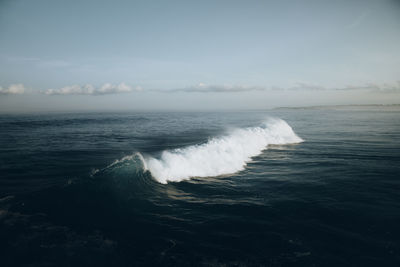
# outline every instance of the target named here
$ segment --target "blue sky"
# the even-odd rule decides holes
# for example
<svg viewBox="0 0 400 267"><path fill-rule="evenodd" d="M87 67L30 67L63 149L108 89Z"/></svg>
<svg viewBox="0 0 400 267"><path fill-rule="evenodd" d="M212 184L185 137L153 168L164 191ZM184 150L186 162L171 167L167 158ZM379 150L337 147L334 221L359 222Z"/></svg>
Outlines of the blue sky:
<svg viewBox="0 0 400 267"><path fill-rule="evenodd" d="M302 105L311 104L298 91L335 90L351 91L355 88L368 88L369 96L358 97L352 93L342 99L338 97L332 104L348 103L388 103L399 102L400 58L400 1L390 0L336 1L104 1L5 0L0 2L0 105L5 106L33 106L37 101L39 106L63 106L67 109L79 109L76 103L88 103L95 107L104 104L117 107L151 108L169 98L195 102L201 107L211 104L231 108L241 99L246 99L248 108L262 108L280 104L285 105L288 101L268 102L280 90L295 98L290 105ZM315 102L328 103L320 93L314 93ZM260 97L265 97L263 104L256 104ZM88 95L93 95L96 100L86 100ZM231 103L225 99L237 99ZM376 93L383 90L385 95ZM114 96L122 94L121 98Z"/></svg>

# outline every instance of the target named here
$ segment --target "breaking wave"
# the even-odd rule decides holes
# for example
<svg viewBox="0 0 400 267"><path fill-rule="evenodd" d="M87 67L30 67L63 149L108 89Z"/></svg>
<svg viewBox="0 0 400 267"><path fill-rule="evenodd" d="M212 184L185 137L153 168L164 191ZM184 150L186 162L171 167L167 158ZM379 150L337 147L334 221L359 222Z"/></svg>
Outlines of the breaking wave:
<svg viewBox="0 0 400 267"><path fill-rule="evenodd" d="M234 173L243 170L252 157L259 155L268 145L277 144L275 145L301 143L303 140L295 134L291 127L284 120L278 119L271 119L261 125L262 126L233 130L229 135L213 138L203 144L196 145L183 148L163 151L160 157L157 158L149 156L140 157L143 163L144 169L150 171L151 175L159 182L164 184L170 181L177 182L195 177L208 177Z"/></svg>

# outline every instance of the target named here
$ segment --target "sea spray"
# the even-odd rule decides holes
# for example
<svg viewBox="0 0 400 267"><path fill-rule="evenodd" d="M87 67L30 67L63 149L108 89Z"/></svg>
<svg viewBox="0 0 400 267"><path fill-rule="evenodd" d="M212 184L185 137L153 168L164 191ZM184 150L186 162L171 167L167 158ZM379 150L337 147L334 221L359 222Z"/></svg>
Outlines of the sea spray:
<svg viewBox="0 0 400 267"><path fill-rule="evenodd" d="M195 177L204 177L215 176L234 173L243 170L252 157L259 155L268 145L275 144L290 144L303 142L303 140L295 134L291 127L284 120L278 119L270 119L261 126L234 130L229 135L213 138L203 144L176 149L163 151L159 158L149 156L141 157L145 169L151 172L152 176L159 182L164 184L170 181L177 182Z"/></svg>
<svg viewBox="0 0 400 267"><path fill-rule="evenodd" d="M113 162L104 168L100 169L93 169L90 176L93 177L97 176L97 175L109 172L114 172L121 170L126 171L128 167L137 171L147 170L146 162L143 157L141 153L137 152L133 153L135 154L125 156L120 159L118 159Z"/></svg>

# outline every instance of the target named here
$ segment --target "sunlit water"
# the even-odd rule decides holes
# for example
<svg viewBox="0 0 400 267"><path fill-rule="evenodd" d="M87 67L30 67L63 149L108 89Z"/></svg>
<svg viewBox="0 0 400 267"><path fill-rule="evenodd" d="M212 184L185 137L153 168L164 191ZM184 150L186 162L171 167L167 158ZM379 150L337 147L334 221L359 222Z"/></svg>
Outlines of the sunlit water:
<svg viewBox="0 0 400 267"><path fill-rule="evenodd" d="M341 109L283 109L259 112L179 113L113 113L10 115L0 115L0 265L73 266L135 266L139 265L202 266L399 266L400 259L400 109L376 108Z"/></svg>

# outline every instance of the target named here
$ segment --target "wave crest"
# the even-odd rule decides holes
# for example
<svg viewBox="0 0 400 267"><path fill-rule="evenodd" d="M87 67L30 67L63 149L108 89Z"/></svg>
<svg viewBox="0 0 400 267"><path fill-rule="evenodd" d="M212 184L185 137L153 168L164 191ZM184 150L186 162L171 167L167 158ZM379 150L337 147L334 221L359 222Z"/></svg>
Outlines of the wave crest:
<svg viewBox="0 0 400 267"><path fill-rule="evenodd" d="M145 169L151 172L152 176L159 182L164 184L170 181L177 182L195 177L208 177L234 173L243 170L252 157L259 155L268 145L275 144L288 144L299 143L303 141L284 120L278 119L272 119L258 127L254 127L234 130L231 134L224 136L212 138L207 143L191 146L185 148L163 151L159 158L147 156L142 158L143 164Z"/></svg>

